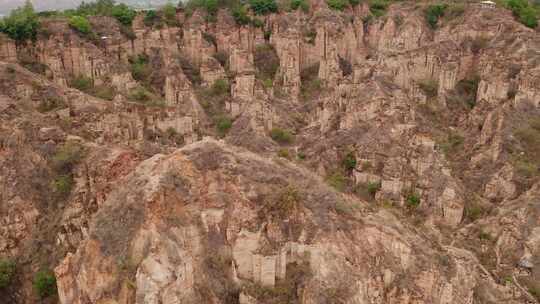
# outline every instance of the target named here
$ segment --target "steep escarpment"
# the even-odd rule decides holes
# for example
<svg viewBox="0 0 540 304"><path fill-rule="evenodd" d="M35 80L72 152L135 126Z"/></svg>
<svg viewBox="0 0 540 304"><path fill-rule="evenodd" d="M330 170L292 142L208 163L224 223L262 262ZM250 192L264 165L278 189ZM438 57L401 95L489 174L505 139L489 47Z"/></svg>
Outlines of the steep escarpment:
<svg viewBox="0 0 540 304"><path fill-rule="evenodd" d="M110 17L89 17L94 35L83 35L61 18L44 18L36 42L23 44L0 35L0 222L0 256L17 262L16 281L0 291L10 303L33 303L38 300L32 286L35 271L54 269L59 295L47 301L69 303L536 303L540 294L539 166L540 152L540 35L514 20L511 12L501 8L487 9L471 3L450 5L434 25L426 21L427 3L396 2L379 12L366 2L342 11L331 10L324 1L312 1L307 9L252 17L250 24L239 25L229 10L221 9L211 17L203 10L177 10L174 22L156 26L140 13L129 28Z"/></svg>

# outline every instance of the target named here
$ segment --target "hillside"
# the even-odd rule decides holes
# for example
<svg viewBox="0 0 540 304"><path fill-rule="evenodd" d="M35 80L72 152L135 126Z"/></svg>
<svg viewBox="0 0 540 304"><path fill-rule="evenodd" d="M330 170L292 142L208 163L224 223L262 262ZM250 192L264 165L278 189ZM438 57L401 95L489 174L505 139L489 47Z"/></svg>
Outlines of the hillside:
<svg viewBox="0 0 540 304"><path fill-rule="evenodd" d="M180 8L132 14L126 7L114 7L104 15L71 13L36 17L29 10L27 20L37 20L35 31L0 34L0 294L0 303L124 304L193 303L251 304L288 303L386 303L403 304L540 303L540 33L534 7L524 2L487 8L473 2L355 1L324 0L279 2L260 0L241 6L208 1L192 2Z"/></svg>

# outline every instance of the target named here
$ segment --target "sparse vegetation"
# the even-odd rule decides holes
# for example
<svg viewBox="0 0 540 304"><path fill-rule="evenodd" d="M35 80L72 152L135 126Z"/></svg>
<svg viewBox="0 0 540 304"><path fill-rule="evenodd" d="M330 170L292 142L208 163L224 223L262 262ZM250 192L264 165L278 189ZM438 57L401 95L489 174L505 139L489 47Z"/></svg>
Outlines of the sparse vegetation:
<svg viewBox="0 0 540 304"><path fill-rule="evenodd" d="M433 98L437 96L438 94L438 82L433 79L426 79L419 81L418 84L420 88L428 98Z"/></svg>
<svg viewBox="0 0 540 304"><path fill-rule="evenodd" d="M278 154L278 157L289 159L290 159L290 154L288 149L284 148L283 148L279 150L277 154Z"/></svg>
<svg viewBox="0 0 540 304"><path fill-rule="evenodd" d="M352 74L353 72L352 64L346 59L339 56L338 59L339 65L343 75L345 77Z"/></svg>
<svg viewBox="0 0 540 304"><path fill-rule="evenodd" d="M328 7L332 9L340 11L344 10L347 6L348 2L345 0L326 0Z"/></svg>
<svg viewBox="0 0 540 304"><path fill-rule="evenodd" d="M307 1L305 0L291 0L290 5L291 9L294 10L301 9L302 11L307 13L309 10L309 5Z"/></svg>
<svg viewBox="0 0 540 304"><path fill-rule="evenodd" d="M301 89L300 96L304 101L308 101L313 99L317 97L320 93L322 87L322 83L318 77L319 68L319 64L316 64L302 70L300 75L301 77Z"/></svg>
<svg viewBox="0 0 540 304"><path fill-rule="evenodd" d="M54 180L52 185L53 187L54 192L60 195L66 195L70 193L72 189L74 181L72 175L67 174L69 175L61 175L59 176Z"/></svg>
<svg viewBox="0 0 540 304"><path fill-rule="evenodd" d="M215 122L216 126L218 132L221 137L225 136L232 126L232 120L227 116L221 115L223 116L218 116Z"/></svg>
<svg viewBox="0 0 540 304"><path fill-rule="evenodd" d="M12 283L15 276L16 269L16 265L13 261L6 259L0 259L0 290L9 287Z"/></svg>
<svg viewBox="0 0 540 304"><path fill-rule="evenodd" d="M432 29L436 29L438 24L439 19L445 14L445 10L449 7L445 4L434 4L429 6L428 6L424 12L426 21L428 24Z"/></svg>
<svg viewBox="0 0 540 304"><path fill-rule="evenodd" d="M464 138L459 134L454 132L450 132L447 136L445 140L440 143L439 142L439 146L445 155L448 157L452 156L457 153L460 148L461 150L464 140Z"/></svg>
<svg viewBox="0 0 540 304"><path fill-rule="evenodd" d="M52 165L56 172L62 173L66 173L70 172L74 167L81 159L83 155L83 148L78 144L74 142L67 142L58 148L56 152L52 158Z"/></svg>
<svg viewBox="0 0 540 304"><path fill-rule="evenodd" d="M279 57L278 57L275 49L269 44L265 44L256 47L254 54L254 63L257 70L256 76L259 80L263 81L268 79L273 80L277 71L279 67Z"/></svg>
<svg viewBox="0 0 540 304"><path fill-rule="evenodd" d="M90 35L92 32L92 27L88 19L82 16L73 16L69 19L69 23L70 27L79 33L83 35Z"/></svg>
<svg viewBox="0 0 540 304"><path fill-rule="evenodd" d="M389 0L371 0L369 6L371 14L376 17L380 17L384 15L386 12L387 8L389 4Z"/></svg>
<svg viewBox="0 0 540 304"><path fill-rule="evenodd" d="M83 75L78 75L71 80L69 84L72 87L84 92L89 92L93 87L93 80L90 78Z"/></svg>
<svg viewBox="0 0 540 304"><path fill-rule="evenodd" d="M306 257L304 261L289 263L286 266L286 276L284 280L278 280L273 288L254 284L247 284L244 288L246 293L258 300L258 303L300 303L301 290L305 284L312 276L311 268Z"/></svg>
<svg viewBox="0 0 540 304"><path fill-rule="evenodd" d="M466 206L465 207L464 214L465 218L469 220L471 222L473 222L482 217L486 212L486 211L481 205L474 201L472 201Z"/></svg>
<svg viewBox="0 0 540 304"><path fill-rule="evenodd" d="M480 76L474 75L470 77L459 81L454 89L448 96L447 100L455 105L461 106L462 105L470 109L472 109L476 104L476 102L478 87L480 80Z"/></svg>
<svg viewBox="0 0 540 304"><path fill-rule="evenodd" d="M37 273L34 278L33 285L35 290L39 297L43 299L56 294L57 292L56 279L53 272L48 270L42 270Z"/></svg>
<svg viewBox="0 0 540 304"><path fill-rule="evenodd" d="M282 219L290 217L294 213L298 211L302 208L303 204L303 198L300 192L296 187L292 185L288 185L288 186L280 190L276 197L271 199L266 203L266 207L269 214L272 214Z"/></svg>
<svg viewBox="0 0 540 304"><path fill-rule="evenodd" d="M293 141L293 137L290 131L275 127L277 128L273 128L270 132L270 137L275 141L281 144L288 144L292 142Z"/></svg>
<svg viewBox="0 0 540 304"><path fill-rule="evenodd" d="M327 183L338 191L343 192L346 190L348 181L347 177L341 172L339 171L335 171L326 178Z"/></svg>
<svg viewBox="0 0 540 304"><path fill-rule="evenodd" d="M374 200L375 198L376 193L381 189L381 184L380 182L376 182L372 181L374 182L361 183L357 184L354 188L354 193L361 198L365 200L370 201Z"/></svg>
<svg viewBox="0 0 540 304"><path fill-rule="evenodd" d="M540 166L540 118L536 117L530 119L525 122L519 127L515 129L514 134L518 141L519 147L521 152L514 155L514 165L518 174L525 179L530 179L539 176L540 172L539 170Z"/></svg>
<svg viewBox="0 0 540 304"><path fill-rule="evenodd" d="M354 151L350 151L352 152L347 153L343 159L342 160L342 167L348 172L349 172L355 169L357 164L356 156L355 155Z"/></svg>
<svg viewBox="0 0 540 304"><path fill-rule="evenodd" d="M358 206L345 202L341 201L337 201L334 207L335 210L338 214L346 216L351 215L354 213Z"/></svg>

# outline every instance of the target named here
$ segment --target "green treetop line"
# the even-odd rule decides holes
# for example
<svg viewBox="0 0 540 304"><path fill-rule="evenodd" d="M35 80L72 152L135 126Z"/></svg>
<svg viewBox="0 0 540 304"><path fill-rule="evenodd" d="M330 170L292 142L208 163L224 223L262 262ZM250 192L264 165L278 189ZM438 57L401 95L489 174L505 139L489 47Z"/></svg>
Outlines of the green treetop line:
<svg viewBox="0 0 540 304"><path fill-rule="evenodd" d="M40 18L51 17L62 17L68 19L71 27L81 33L86 34L92 32L91 25L86 19L90 16L109 16L115 18L123 26L129 28L137 14L136 10L125 4L116 4L114 0L97 0L93 2L83 2L75 9L70 9L63 11L36 12L29 0L22 6L12 11L10 15L0 20L0 31L19 43L36 40L41 25ZM170 26L177 26L176 14L177 8L183 8L188 17L196 9L206 11L208 23L215 21L217 12L221 7L230 9L234 18L239 25L263 26L262 20L249 17L249 9L256 15L264 15L276 13L280 10L295 10L300 8L305 13L309 13L309 0L291 0L285 5L279 4L274 0L189 0L185 2L180 1L176 6L169 3L159 10L148 10L144 19L146 25L159 26L166 24ZM540 0L499 0L499 5L511 10L517 21L531 28L537 28L540 14ZM385 14L389 5L398 0L326 0L329 8L338 11L343 11L365 2L370 6L370 17L379 17ZM440 1L425 8L426 22L431 28L435 29L439 18L445 15L445 10L453 3Z"/></svg>

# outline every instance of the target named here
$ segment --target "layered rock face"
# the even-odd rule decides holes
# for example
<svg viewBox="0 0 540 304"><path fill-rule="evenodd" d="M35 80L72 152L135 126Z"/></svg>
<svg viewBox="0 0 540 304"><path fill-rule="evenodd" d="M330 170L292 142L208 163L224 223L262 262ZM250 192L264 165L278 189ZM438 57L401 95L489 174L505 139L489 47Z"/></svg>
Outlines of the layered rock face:
<svg viewBox="0 0 540 304"><path fill-rule="evenodd" d="M293 11L260 17L262 27L238 26L227 10L220 10L214 22L208 22L204 12L178 13L178 27L151 28L138 15L129 35L112 18L96 17L90 20L100 40L79 36L62 20L43 20L46 34L32 44L20 45L0 36L0 258L15 259L19 268L15 285L0 292L7 303L34 303L39 300L32 288L33 273L44 268L54 269L59 297L46 300L65 304L108 303L245 303L537 303L540 292L540 185L539 181L540 133L540 35L521 25L504 9L487 10L470 4L440 20L436 31L426 24L423 5L406 2L393 3L382 18L370 18L367 3L338 13L315 0L309 12ZM77 78L91 79L94 88L84 93L74 88Z"/></svg>

